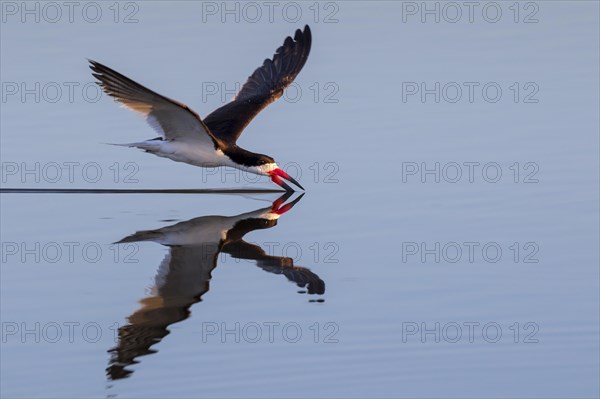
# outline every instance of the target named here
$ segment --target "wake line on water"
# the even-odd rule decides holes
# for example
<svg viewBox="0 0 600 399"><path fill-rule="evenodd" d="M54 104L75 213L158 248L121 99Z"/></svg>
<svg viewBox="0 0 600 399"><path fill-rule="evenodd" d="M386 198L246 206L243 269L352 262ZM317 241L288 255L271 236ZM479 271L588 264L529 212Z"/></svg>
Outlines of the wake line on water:
<svg viewBox="0 0 600 399"><path fill-rule="evenodd" d="M277 189L240 189L236 188L228 189L84 189L62 188L0 188L0 194L16 194L20 193L33 194L258 194L281 193L286 191Z"/></svg>

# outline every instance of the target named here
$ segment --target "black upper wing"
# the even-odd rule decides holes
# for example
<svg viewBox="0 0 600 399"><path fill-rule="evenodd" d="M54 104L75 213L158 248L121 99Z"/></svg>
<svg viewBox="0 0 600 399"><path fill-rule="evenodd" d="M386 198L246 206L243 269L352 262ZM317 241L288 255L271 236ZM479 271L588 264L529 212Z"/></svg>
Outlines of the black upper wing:
<svg viewBox="0 0 600 399"><path fill-rule="evenodd" d="M204 123L208 126L212 134L228 144L234 144L244 129L258 113L268 105L281 97L285 88L289 86L302 69L309 55L312 40L310 28L307 24L302 32L299 28L295 33L294 39L288 36L282 46L278 48L272 59L266 59L261 67L257 68L248 79L233 101L215 110L204 119Z"/></svg>

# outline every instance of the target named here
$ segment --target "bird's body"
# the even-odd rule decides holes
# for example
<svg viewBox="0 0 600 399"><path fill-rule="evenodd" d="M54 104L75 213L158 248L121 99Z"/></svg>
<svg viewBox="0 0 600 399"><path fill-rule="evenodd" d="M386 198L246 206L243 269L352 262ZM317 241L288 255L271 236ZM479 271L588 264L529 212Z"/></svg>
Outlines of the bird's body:
<svg viewBox="0 0 600 399"><path fill-rule="evenodd" d="M291 84L304 65L310 52L312 39L310 30L307 25L303 31L297 30L293 39L288 36L271 59L266 59L261 67L257 68L232 101L214 111L203 120L195 112L185 105L154 92L119 73L97 62L90 60L90 66L104 91L128 108L144 115L151 126L162 135L159 138L121 145L138 148L161 157L201 167L231 167L260 175L270 176L272 181L288 190L293 190L282 179L287 179L301 188L302 186L281 169L271 157L243 149L235 144L244 129L261 110L282 96L284 89Z"/></svg>
<svg viewBox="0 0 600 399"><path fill-rule="evenodd" d="M170 159L177 162L181 162L200 167L211 167L224 166L236 168L244 170L243 165L233 162L221 149L195 143L189 143L185 141L177 140L164 140L160 138L139 142L124 144L115 144L117 145L138 148L158 156Z"/></svg>

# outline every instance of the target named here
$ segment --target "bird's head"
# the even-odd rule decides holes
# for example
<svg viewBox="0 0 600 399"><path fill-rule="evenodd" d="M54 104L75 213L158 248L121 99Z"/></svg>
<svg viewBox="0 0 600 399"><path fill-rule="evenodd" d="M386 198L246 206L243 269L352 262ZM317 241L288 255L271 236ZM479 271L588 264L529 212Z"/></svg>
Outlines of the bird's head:
<svg viewBox="0 0 600 399"><path fill-rule="evenodd" d="M285 179L294 184L303 190L304 189L298 182L279 167L273 158L263 154L259 154L248 151L236 146L226 152L226 155L238 165L236 167L258 175L269 176L273 182L284 188L287 191L295 191L282 179Z"/></svg>
<svg viewBox="0 0 600 399"><path fill-rule="evenodd" d="M299 187L300 189L304 190L304 188L293 178L278 166L274 159L268 156L264 155L259 155L256 159L256 173L260 175L270 176L271 180L276 184L282 187L287 191L294 191L290 186L283 181L283 179L287 180L292 183Z"/></svg>

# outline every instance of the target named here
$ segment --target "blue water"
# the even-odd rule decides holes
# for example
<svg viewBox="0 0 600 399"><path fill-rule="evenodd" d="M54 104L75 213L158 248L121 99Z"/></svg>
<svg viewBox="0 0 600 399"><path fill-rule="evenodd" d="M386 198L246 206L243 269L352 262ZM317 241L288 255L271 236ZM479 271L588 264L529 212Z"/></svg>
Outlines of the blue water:
<svg viewBox="0 0 600 399"><path fill-rule="evenodd" d="M96 59L163 94L183 102L204 116L233 96L236 87L296 29L310 23L313 34L313 50L293 89L257 116L241 138L240 145L271 155L302 183L308 193L275 224L253 225L243 239L276 259L254 261L247 246L239 258L221 253L213 271L192 256L180 280L164 272L160 263L177 249L152 241L112 244L141 230L155 230L206 216L235 217L269 207L280 194L1 194L2 235L1 298L2 345L0 389L3 397L596 397L600 396L599 383L599 40L598 3L547 1L497 4L478 3L470 19L468 7L460 7L461 17L445 4L415 2L338 2L300 3L298 21L289 2L278 5L270 20L268 4L257 2L261 13L237 3L144 1L101 5L99 18L87 2L74 10L72 23L64 5L60 19L42 3L28 2L33 14L26 14L21 2L2 2L1 53L2 108L0 121L3 188L64 188L95 189L274 188L269 181L229 171L204 170L105 143L131 142L157 136L143 121L95 92L85 58ZM324 285L324 293L310 293L296 282L314 274ZM171 293L156 292L156 281L170 281ZM189 297L188 283L203 286Z"/></svg>

